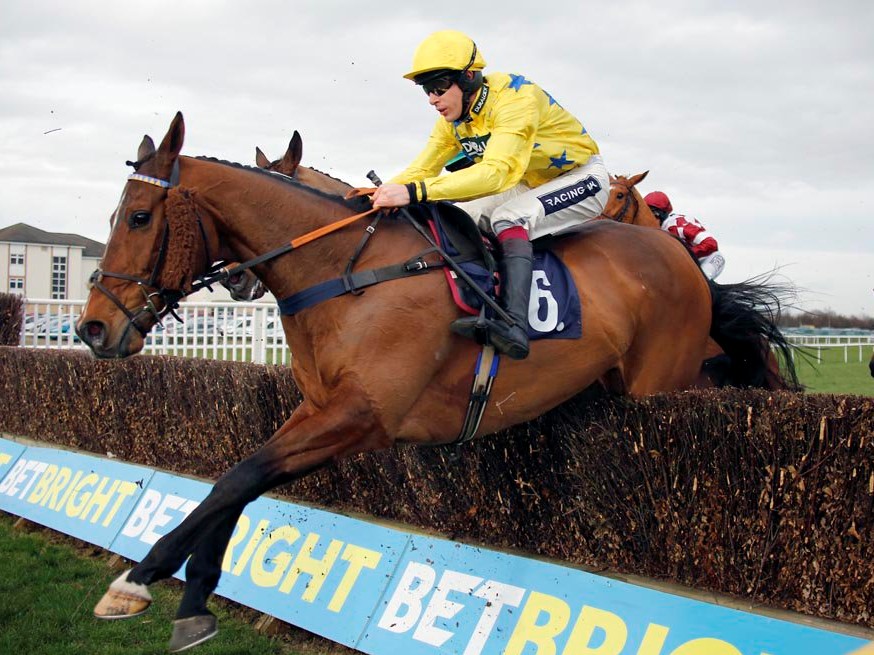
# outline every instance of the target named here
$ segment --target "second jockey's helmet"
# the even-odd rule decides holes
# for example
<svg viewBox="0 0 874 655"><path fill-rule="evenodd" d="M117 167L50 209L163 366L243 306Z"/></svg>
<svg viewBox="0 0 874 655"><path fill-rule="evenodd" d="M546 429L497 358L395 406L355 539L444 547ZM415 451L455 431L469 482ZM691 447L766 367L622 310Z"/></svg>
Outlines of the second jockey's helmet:
<svg viewBox="0 0 874 655"><path fill-rule="evenodd" d="M644 197L644 202L651 208L656 209L667 214L671 213L673 210L671 203L667 195L660 191L655 191L648 194Z"/></svg>
<svg viewBox="0 0 874 655"><path fill-rule="evenodd" d="M470 71L481 71L487 65L483 56L472 39L463 33L455 30L443 30L431 34L422 41L414 53L411 71L403 76L407 79L414 80L418 85L428 82L431 78L446 74L447 71L456 71L463 73Z"/></svg>

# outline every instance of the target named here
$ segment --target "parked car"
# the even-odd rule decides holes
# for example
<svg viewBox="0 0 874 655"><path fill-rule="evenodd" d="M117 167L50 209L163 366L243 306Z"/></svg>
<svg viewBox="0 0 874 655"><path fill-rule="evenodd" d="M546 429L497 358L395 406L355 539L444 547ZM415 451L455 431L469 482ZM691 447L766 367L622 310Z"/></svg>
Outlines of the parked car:
<svg viewBox="0 0 874 655"><path fill-rule="evenodd" d="M224 331L225 336L232 337L250 337L254 336L254 317L250 316L241 316L228 324Z"/></svg>
<svg viewBox="0 0 874 655"><path fill-rule="evenodd" d="M50 314L38 318L33 322L34 330L34 334L38 336L44 336L51 340L58 340L72 334L74 342L78 342L79 338L75 333L75 322L78 317L68 314Z"/></svg>
<svg viewBox="0 0 874 655"><path fill-rule="evenodd" d="M208 338L214 335L223 336L224 332L222 324L213 317L209 316L197 316L185 321L182 327L186 336L202 337Z"/></svg>

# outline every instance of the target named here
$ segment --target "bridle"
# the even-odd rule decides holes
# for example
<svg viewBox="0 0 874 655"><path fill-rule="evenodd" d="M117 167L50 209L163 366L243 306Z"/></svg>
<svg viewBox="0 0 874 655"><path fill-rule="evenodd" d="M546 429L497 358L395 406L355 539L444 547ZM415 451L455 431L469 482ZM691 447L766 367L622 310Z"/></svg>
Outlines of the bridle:
<svg viewBox="0 0 874 655"><path fill-rule="evenodd" d="M89 284L105 295L129 320L125 332L132 327L145 338L150 328L143 328L138 321L144 315L151 315L157 324L161 324L163 318L170 313L177 321L183 322L175 311L178 306L179 300L187 294L180 289L173 289L157 286L165 262L170 238L170 223L166 215L159 249L155 264L149 276L145 278L122 273L108 271L98 268L90 275ZM114 278L136 283L144 298L144 305L135 311L128 308L117 295L107 288L101 281L105 278ZM137 181L159 187L167 191L178 186L179 174L179 165L176 159L169 180L149 176L134 172L128 176L128 181ZM195 212L197 223L202 240L203 250L207 263L212 263L208 239L199 213ZM161 310L155 303L161 303Z"/></svg>
<svg viewBox="0 0 874 655"><path fill-rule="evenodd" d="M264 254L240 264L234 263L209 267L212 262L208 239L196 203L194 212L201 237L208 269L196 278L188 291L159 287L158 283L169 245L170 235L170 223L166 216L161 243L153 270L148 278L96 269L89 278L89 284L105 295L129 319L122 340L131 326L145 338L151 328L143 328L137 321L143 316L152 316L157 325L161 325L162 319L169 314L181 323L182 319L175 312L182 298L214 284L288 252L296 248L342 228L355 221L375 213L377 208L347 217L311 231ZM114 278L136 283L144 298L143 306L132 312L121 299L102 283L102 278ZM179 166L178 159L174 162L170 180L132 173L127 180L141 182L162 188L168 192L179 185ZM156 305L156 300L163 304L160 310Z"/></svg>
<svg viewBox="0 0 874 655"><path fill-rule="evenodd" d="M600 214L603 217L617 222L624 223L624 219L632 205L632 201L634 204L634 212L632 216L636 214L639 209L638 201L633 192L633 185L627 185L615 180L611 182L611 187L615 185L624 188L626 191L626 197L622 207L615 216L611 216L605 213Z"/></svg>

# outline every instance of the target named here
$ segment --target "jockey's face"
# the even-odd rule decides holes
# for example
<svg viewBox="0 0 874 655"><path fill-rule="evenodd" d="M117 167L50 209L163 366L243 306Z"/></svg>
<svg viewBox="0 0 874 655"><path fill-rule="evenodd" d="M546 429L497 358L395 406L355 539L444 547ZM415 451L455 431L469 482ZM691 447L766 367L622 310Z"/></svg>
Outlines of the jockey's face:
<svg viewBox="0 0 874 655"><path fill-rule="evenodd" d="M660 224L664 222L668 216L668 213L656 207L650 206L650 209Z"/></svg>
<svg viewBox="0 0 874 655"><path fill-rule="evenodd" d="M428 95L429 102L441 115L446 121L451 122L456 120L461 117L463 103L461 90L457 83L453 83L441 96L433 92Z"/></svg>

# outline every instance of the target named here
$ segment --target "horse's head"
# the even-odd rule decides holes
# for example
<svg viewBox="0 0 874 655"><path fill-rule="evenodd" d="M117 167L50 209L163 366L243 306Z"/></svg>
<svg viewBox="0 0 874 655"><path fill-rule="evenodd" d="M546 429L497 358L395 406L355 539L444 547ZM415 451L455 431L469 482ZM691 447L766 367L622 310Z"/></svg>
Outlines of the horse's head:
<svg viewBox="0 0 874 655"><path fill-rule="evenodd" d="M149 330L174 308L177 301L191 292L193 279L206 271L216 247L217 240L214 225L202 221L189 192L177 186L179 177L179 155L184 139L184 119L178 112L159 147L155 149L152 139L145 135L137 153L137 162L130 163L136 171L129 176L118 205L111 218L111 232L101 264L91 277L91 287L86 304L76 326L77 334L99 358L124 357L140 351Z"/></svg>
<svg viewBox="0 0 874 655"><path fill-rule="evenodd" d="M637 184L647 177L648 171L629 177L620 175L616 176L610 176L610 193L605 207L599 218L612 220L617 222L648 226L659 227L658 221L643 201L639 193L635 188Z"/></svg>

